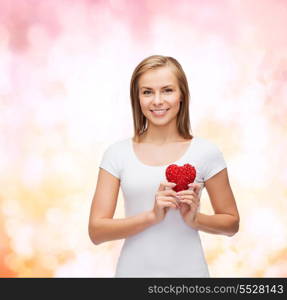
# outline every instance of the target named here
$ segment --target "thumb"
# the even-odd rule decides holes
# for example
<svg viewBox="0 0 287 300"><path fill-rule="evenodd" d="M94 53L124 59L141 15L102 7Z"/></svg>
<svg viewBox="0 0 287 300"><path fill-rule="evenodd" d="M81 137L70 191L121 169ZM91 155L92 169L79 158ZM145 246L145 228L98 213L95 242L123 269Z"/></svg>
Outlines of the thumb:
<svg viewBox="0 0 287 300"><path fill-rule="evenodd" d="M176 183L165 181L163 182L161 182L159 186L158 191L164 191L167 187L167 189L171 189L176 186Z"/></svg>
<svg viewBox="0 0 287 300"><path fill-rule="evenodd" d="M200 184L192 183L189 185L196 194L199 194L200 188L201 190L201 185Z"/></svg>

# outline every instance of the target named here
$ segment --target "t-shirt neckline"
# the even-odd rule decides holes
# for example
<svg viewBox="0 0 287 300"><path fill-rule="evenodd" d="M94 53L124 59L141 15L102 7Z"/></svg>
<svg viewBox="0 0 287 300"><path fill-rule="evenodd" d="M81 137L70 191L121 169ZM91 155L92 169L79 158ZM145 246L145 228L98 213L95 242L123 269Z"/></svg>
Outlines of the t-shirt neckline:
<svg viewBox="0 0 287 300"><path fill-rule="evenodd" d="M165 168L172 164L178 164L183 160L185 159L195 141L196 137L194 135L193 137L189 143L189 144L186 151L185 152L179 159L175 161L165 165L162 165L156 166L144 164L137 156L134 150L133 143L133 137L129 138L129 144L132 155L137 162L141 165L145 167L152 168Z"/></svg>

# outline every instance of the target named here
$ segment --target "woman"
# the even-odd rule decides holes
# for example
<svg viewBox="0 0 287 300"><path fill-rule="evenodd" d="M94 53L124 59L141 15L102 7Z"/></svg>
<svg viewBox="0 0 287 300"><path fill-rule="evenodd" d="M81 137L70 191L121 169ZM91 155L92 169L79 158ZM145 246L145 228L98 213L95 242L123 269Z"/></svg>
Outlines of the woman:
<svg viewBox="0 0 287 300"><path fill-rule="evenodd" d="M204 138L192 136L189 131L189 92L187 79L180 64L172 57L153 55L143 60L135 69L131 78L130 93L135 133L133 137L118 141L108 147L103 156L100 166L95 194L92 202L89 223L89 235L92 242L97 245L106 241L125 239L117 265L115 277L210 277L198 232L199 230L210 233L231 236L237 232L239 227L239 216L234 197L229 182L226 164L222 154L216 145ZM177 193L174 188L176 184L166 181L165 169L172 164L179 166L189 164L195 167L196 171L195 183L191 184L188 188ZM206 188L214 211L214 215L205 215L198 210L202 187ZM120 186L124 195L126 217L122 219L113 219Z"/></svg>

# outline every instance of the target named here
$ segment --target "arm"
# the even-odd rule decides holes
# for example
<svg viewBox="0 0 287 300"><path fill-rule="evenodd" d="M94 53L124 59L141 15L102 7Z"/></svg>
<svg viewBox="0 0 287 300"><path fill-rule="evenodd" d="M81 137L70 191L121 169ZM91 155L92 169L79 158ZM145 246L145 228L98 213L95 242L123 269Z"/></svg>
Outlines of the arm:
<svg viewBox="0 0 287 300"><path fill-rule="evenodd" d="M239 223L240 219L235 200L233 193L231 189L228 177L227 169L226 168L221 171L206 181L205 184L214 211L214 215L207 215L199 212L196 216L194 224L192 225L195 229L204 231L209 233L226 235L231 236L238 232L239 228Z"/></svg>
<svg viewBox="0 0 287 300"><path fill-rule="evenodd" d="M120 219L113 219L117 201L120 184L120 180L105 170L100 167L99 171L97 184L91 207L89 221L89 236L92 242L97 245L106 241L122 239L140 232L146 228L154 224L154 221L150 212L144 212L131 217Z"/></svg>

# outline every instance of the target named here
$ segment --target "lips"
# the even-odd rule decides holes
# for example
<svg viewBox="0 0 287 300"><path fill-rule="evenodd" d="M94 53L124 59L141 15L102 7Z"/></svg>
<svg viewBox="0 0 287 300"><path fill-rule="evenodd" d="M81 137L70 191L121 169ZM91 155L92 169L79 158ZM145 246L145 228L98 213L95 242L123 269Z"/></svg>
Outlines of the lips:
<svg viewBox="0 0 287 300"><path fill-rule="evenodd" d="M169 109L165 109L161 110L151 110L152 115L155 117L159 118L163 118L167 113Z"/></svg>
<svg viewBox="0 0 287 300"><path fill-rule="evenodd" d="M156 111L160 111L158 112L163 111L168 111L170 109L158 109L156 110L151 110L152 112Z"/></svg>

